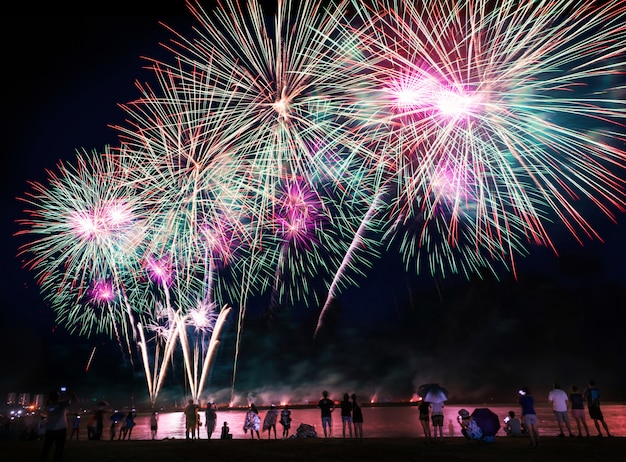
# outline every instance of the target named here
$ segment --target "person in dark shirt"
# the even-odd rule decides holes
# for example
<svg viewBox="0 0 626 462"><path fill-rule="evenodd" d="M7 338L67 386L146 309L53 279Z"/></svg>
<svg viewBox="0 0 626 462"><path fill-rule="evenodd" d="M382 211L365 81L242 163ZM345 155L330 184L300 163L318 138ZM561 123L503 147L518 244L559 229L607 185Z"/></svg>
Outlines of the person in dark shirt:
<svg viewBox="0 0 626 462"><path fill-rule="evenodd" d="M577 426L578 432L578 437L582 437L582 428L584 428L587 437L590 436L588 427L585 416L584 403L584 397L582 393L580 393L578 388L576 385L572 385L571 392L569 396L569 400L571 408L571 414L575 421Z"/></svg>
<svg viewBox="0 0 626 462"><path fill-rule="evenodd" d="M332 437L332 413L335 407L334 402L328 398L329 394L325 389L322 394L322 399L319 399L318 406L321 410L321 418L324 435L325 438Z"/></svg>
<svg viewBox="0 0 626 462"><path fill-rule="evenodd" d="M348 393L345 393L342 402L340 403L342 423L342 430L343 438L346 438L346 429L348 429L349 437L352 438L352 409L353 405L351 401Z"/></svg>
<svg viewBox="0 0 626 462"><path fill-rule="evenodd" d="M524 387L518 391L520 396L519 401L522 411L522 420L531 440L531 445L535 446L539 446L540 442L539 440L538 421L537 415L534 406L534 398L527 387Z"/></svg>
<svg viewBox="0 0 626 462"><path fill-rule="evenodd" d="M361 407L360 406L357 401L357 397L354 393L351 395L352 403L352 421L354 428L354 435L357 441L362 441L363 437L363 423L364 421Z"/></svg>
<svg viewBox="0 0 626 462"><path fill-rule="evenodd" d="M595 426L598 432L598 437L603 437L601 430L600 423L606 432L608 437L612 436L609 431L608 426L605 421L600 406L600 394L599 390L596 386L594 380L589 380L588 387L585 391L584 395L587 402L588 410L590 416L594 421Z"/></svg>

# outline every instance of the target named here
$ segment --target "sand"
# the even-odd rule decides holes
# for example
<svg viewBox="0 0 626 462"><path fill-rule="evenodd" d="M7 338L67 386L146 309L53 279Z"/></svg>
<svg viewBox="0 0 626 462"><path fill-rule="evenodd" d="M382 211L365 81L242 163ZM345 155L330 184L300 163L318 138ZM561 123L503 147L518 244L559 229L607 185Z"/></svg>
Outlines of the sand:
<svg viewBox="0 0 626 462"><path fill-rule="evenodd" d="M544 437L539 447L530 447L528 438L512 438L500 437L493 443L469 442L461 437L445 439L444 444L425 444L421 438L367 438L360 442L338 438L326 439L253 440L247 439L225 440L183 440L67 441L63 462L129 461L136 462L162 461L173 462L227 462L231 461L278 462L284 461L313 462L353 461L428 462L432 461L443 462L485 462L590 461L597 462L626 460L626 438L620 437L559 438ZM40 453L41 441L0 441L0 462L37 462ZM47 459L52 462L52 453Z"/></svg>

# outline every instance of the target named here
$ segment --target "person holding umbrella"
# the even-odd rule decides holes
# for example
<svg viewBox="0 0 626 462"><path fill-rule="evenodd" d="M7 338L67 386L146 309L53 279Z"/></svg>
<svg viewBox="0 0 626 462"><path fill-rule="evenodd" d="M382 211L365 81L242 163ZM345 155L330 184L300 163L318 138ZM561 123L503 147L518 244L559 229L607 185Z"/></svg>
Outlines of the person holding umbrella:
<svg viewBox="0 0 626 462"><path fill-rule="evenodd" d="M434 430L434 437L436 441L439 433L439 442L443 444L443 423L444 419L443 410L444 406L443 404L448 398L448 390L436 383L429 383L419 386L417 392L418 396L422 397L423 402L428 402L430 406L431 418ZM430 439L430 430L427 438Z"/></svg>
<svg viewBox="0 0 626 462"><path fill-rule="evenodd" d="M443 443L443 431L444 415L443 410L444 406L443 402L430 402L431 415L431 419L434 431L434 440Z"/></svg>

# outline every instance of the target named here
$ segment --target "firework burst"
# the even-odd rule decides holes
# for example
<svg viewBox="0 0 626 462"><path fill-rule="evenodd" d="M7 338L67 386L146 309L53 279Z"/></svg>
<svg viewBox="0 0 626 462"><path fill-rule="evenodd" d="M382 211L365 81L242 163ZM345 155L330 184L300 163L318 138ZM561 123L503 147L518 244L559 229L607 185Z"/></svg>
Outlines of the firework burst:
<svg viewBox="0 0 626 462"><path fill-rule="evenodd" d="M613 210L624 211L623 169L626 164L622 131L625 113L620 77L625 69L624 55L626 39L624 3L506 1L496 2L484 0L469 2L442 0L422 2L353 2L362 27L352 29L363 45L363 57L372 65L366 87L379 106L364 133L373 149L363 149L365 162L378 174L374 181L396 191L387 223L403 225L390 232L403 240L402 251L407 261L424 249L433 271L445 265L435 258L437 242L449 249L461 248L467 262L496 257L512 264L528 243L555 247L545 226L550 221L559 221L582 243L582 237L599 238L581 210L591 204L613 219ZM443 251L442 258L454 258L454 252ZM452 260L447 267L458 266Z"/></svg>

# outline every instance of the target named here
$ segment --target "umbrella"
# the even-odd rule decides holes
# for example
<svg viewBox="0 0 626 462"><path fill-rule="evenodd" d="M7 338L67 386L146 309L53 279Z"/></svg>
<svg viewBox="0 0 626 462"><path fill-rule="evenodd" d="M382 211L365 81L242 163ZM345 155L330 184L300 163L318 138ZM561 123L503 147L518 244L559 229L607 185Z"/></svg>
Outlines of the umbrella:
<svg viewBox="0 0 626 462"><path fill-rule="evenodd" d="M496 434L501 427L499 419L497 415L492 411L488 408L477 408L473 411L472 416L474 420L481 429L483 433L483 437L495 437Z"/></svg>
<svg viewBox="0 0 626 462"><path fill-rule="evenodd" d="M126 414L122 412L118 411L117 411L113 413L110 418L113 421L117 421L115 422L122 420L125 416Z"/></svg>
<svg viewBox="0 0 626 462"><path fill-rule="evenodd" d="M432 403L440 403L448 400L448 390L436 383L430 383L428 384L419 385L417 393L424 401Z"/></svg>

